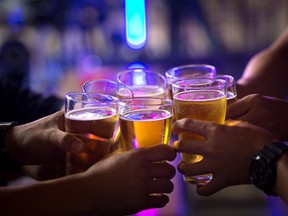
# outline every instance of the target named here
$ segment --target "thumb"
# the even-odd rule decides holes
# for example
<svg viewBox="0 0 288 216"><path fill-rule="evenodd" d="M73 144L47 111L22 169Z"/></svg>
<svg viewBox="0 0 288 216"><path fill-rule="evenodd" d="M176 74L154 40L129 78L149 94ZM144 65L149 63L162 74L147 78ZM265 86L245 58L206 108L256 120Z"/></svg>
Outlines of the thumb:
<svg viewBox="0 0 288 216"><path fill-rule="evenodd" d="M58 129L52 138L52 142L55 143L56 143L57 147L66 151L73 153L79 153L83 151L85 146L84 142L78 137L76 135L59 130Z"/></svg>

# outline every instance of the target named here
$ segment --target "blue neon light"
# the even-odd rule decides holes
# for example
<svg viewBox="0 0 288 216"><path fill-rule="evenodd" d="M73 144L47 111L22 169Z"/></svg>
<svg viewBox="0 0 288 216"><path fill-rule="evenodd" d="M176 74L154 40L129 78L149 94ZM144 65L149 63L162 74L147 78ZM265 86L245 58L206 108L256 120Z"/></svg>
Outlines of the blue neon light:
<svg viewBox="0 0 288 216"><path fill-rule="evenodd" d="M125 7L126 29L126 39L128 46L134 49L140 49L144 47L146 43L147 39L146 26L146 21L145 4L145 0L125 0Z"/></svg>

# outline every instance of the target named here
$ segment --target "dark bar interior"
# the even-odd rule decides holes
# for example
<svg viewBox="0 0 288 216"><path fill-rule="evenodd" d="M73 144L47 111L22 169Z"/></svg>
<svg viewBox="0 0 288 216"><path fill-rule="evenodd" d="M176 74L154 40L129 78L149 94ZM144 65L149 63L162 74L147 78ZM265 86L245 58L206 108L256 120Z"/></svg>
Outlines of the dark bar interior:
<svg viewBox="0 0 288 216"><path fill-rule="evenodd" d="M0 70L0 76L15 76L21 85L27 85L35 91L47 95L54 94L62 97L69 91L81 90L82 85L86 80L105 78L115 80L117 72L136 65L164 74L167 69L180 65L197 63L214 65L219 73L233 75L236 80L240 78L247 63L252 56L272 43L288 23L288 0L220 0L146 0L146 8L147 40L145 46L139 49L133 49L126 44L125 21L124 0L2 0L0 3L0 56L4 63ZM200 216L244 216L256 215L267 216L287 216L288 208L281 200L268 197L251 185L237 186L225 189L209 197L202 197L196 194L194 186L185 184L181 175L177 174L174 180L175 187L174 191L170 196L170 202L165 208L143 212L136 215L183 216L189 215ZM24 183L29 182L31 179L24 179ZM18 184L22 179L10 184Z"/></svg>

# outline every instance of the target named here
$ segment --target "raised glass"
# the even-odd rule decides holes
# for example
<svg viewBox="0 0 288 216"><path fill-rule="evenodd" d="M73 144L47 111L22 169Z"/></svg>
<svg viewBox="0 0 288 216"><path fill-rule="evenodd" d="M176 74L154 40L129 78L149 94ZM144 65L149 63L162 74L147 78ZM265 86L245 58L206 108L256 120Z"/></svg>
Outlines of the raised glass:
<svg viewBox="0 0 288 216"><path fill-rule="evenodd" d="M172 86L173 93L174 109L174 117L178 120L184 118L188 118L213 122L217 123L224 124L226 113L227 100L226 97L226 81L221 79L207 78L195 78L193 79L188 79L175 81ZM192 176L184 176L184 180L188 183L196 184L200 185L204 185L209 182L212 178L212 174L206 174L208 175ZM200 161L204 158L201 155L182 153L182 159L189 163L195 163ZM205 138L201 136L190 132L181 132L178 139L198 140L200 141Z"/></svg>
<svg viewBox="0 0 288 216"><path fill-rule="evenodd" d="M134 97L152 97L165 98L166 94L167 84L165 77L159 73L144 69L137 69L133 68L135 69L131 69L119 72L117 75L117 81L120 85L124 85L128 87L133 93Z"/></svg>
<svg viewBox="0 0 288 216"><path fill-rule="evenodd" d="M127 99L119 101L119 106L118 110L121 133L121 147L123 151L137 148L153 146L159 144L169 144L170 137L171 133L172 121L172 115L173 103L170 99L154 98L135 98L131 100Z"/></svg>
<svg viewBox="0 0 288 216"><path fill-rule="evenodd" d="M76 134L85 141L86 146L84 152L77 154L67 153L66 162L66 175L82 172L86 170L96 162L103 158L109 153L110 145L112 145L116 142L115 127L118 121L117 106L118 108L118 99L115 97L101 94L77 92L66 93L65 100L65 131Z"/></svg>
<svg viewBox="0 0 288 216"><path fill-rule="evenodd" d="M168 85L169 92L169 96L171 99L173 98L172 93L172 83L176 81L181 79L194 78L215 78L216 76L216 70L214 66L205 64L191 64L189 65L183 65L171 68L172 69L167 70L165 74Z"/></svg>

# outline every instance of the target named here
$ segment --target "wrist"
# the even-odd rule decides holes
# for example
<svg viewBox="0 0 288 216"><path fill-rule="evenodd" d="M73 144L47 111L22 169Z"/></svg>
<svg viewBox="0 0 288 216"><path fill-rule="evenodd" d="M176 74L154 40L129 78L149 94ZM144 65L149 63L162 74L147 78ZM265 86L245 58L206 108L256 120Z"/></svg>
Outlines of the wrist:
<svg viewBox="0 0 288 216"><path fill-rule="evenodd" d="M278 171L277 166L278 162L282 155L288 151L288 146L283 143L277 142L272 142L272 143L265 146L253 156L251 163L250 174L251 182L258 188L263 191L268 195L277 195L274 190L275 187L278 174L277 171Z"/></svg>
<svg viewBox="0 0 288 216"><path fill-rule="evenodd" d="M9 149L10 147L8 143L10 142L7 142L11 139L7 138L8 131L14 126L18 124L15 122L6 122L4 123L0 123L0 170L3 171L9 172L19 170L20 166L17 162L13 160L13 159L9 153Z"/></svg>

